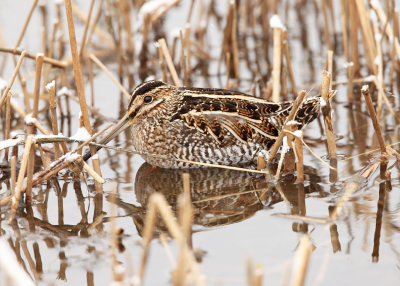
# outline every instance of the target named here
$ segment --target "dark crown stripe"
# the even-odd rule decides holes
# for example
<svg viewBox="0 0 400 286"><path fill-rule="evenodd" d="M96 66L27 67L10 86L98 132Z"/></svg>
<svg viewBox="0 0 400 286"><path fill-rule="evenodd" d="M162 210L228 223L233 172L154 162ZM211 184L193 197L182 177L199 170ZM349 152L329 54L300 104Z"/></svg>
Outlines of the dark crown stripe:
<svg viewBox="0 0 400 286"><path fill-rule="evenodd" d="M143 95L158 87L165 85L167 84L165 82L159 81L153 80L155 81L148 81L143 83L136 87L136 88L133 92L128 106L130 107L134 100L138 95Z"/></svg>

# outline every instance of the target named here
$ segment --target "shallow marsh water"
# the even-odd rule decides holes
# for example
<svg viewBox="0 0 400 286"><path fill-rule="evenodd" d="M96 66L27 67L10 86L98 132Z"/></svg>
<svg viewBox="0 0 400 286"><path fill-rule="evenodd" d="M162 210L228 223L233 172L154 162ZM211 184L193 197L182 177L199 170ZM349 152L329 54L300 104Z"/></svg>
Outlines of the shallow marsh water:
<svg viewBox="0 0 400 286"><path fill-rule="evenodd" d="M349 105L347 84L333 86L338 91L333 104L338 153L337 180L332 180L332 172L305 149L305 168L306 180L303 186L295 183L294 174L286 174L276 183L266 181L263 175L216 169L202 169L190 170L192 199L194 208L193 247L203 253L200 268L208 285L245 285L247 261L263 265L265 285L279 285L288 277L297 245L302 234L309 233L313 246L306 281L306 285L398 285L400 278L400 183L398 162L392 159L373 172L343 206L335 223L326 223L330 213L343 196L343 190L348 182L361 180L359 173L378 157L378 153L365 153L378 147L368 112L358 90L354 94L356 99ZM1 208L1 234L31 277L41 285L110 285L112 280L109 249L109 236L110 222L113 218L121 231L118 258L128 271L137 271L141 250L140 244L148 197L153 191L162 193L175 212L177 196L181 191L181 171L156 169L152 170L139 156L103 149L100 153L102 174L106 181L103 195L96 194L92 178L76 181L68 170L61 171L57 178L34 189L32 208L26 210L22 208L15 224L8 224L9 208ZM320 82L325 63L326 47L321 39L322 15L317 15L311 2L299 9L288 3L287 19L282 6L279 11L283 22L287 27L293 65L298 86L308 88ZM112 82L100 70L96 70L95 87L96 108L107 117L118 119L127 103ZM174 267L159 239L153 239L145 277L144 285L169 285ZM21 5L11 0L3 0L0 16L0 24L7 46L13 47L23 23L11 14L24 16L29 12L30 0ZM168 12L155 33L169 36L184 25L191 1L182 1L181 5ZM224 87L227 81L224 65L218 77L218 60L209 62L208 70L209 76L202 76L198 68L191 77L192 85L202 87ZM216 7L223 18L220 24L214 19L206 29L210 55L218 59L227 7L224 0ZM326 158L325 138L322 129L323 123L320 117L304 130L305 140L319 157ZM40 44L34 36L40 34L40 15L35 11L23 46L31 52L40 52ZM385 111L380 121L387 144L399 142L399 128L390 113ZM267 64L258 58L256 52L262 50L263 36L257 28L254 37L247 37L251 65L259 61L262 70ZM240 91L251 92L255 71L242 60L241 65ZM63 133L70 136L79 128L78 105L72 102L72 121L60 118ZM342 51L338 47L334 57L335 66L334 81L347 80ZM127 132L112 144L128 148L131 134ZM103 62L115 73L118 69L117 58L110 56ZM399 88L394 86L392 98L395 111L399 111ZM154 63L145 76L160 78L162 73ZM7 82L14 69L10 58L2 76ZM137 84L141 82L140 63L136 60L133 74ZM0 196L8 195L9 183L5 179L1 183ZM132 13L133 25L140 32L138 13ZM174 240L167 240L173 254L177 254L178 248ZM156 45L149 45L149 57L157 57ZM305 216L315 219L304 221L284 214ZM34 70L34 62L25 66L24 74ZM165 232L165 226L159 221L156 232ZM140 35L135 40L136 51L140 51ZM258 75L262 81L271 73L266 72ZM80 37L84 26L78 24L77 33ZM89 4L80 2L83 11L87 11ZM23 124L15 125L15 131L22 130ZM116 215L112 216L111 207L116 205ZM28 88L33 89L33 79L29 79ZM88 83L84 89L90 95L90 87ZM0 282L5 279L0 269ZM17 84L14 89L17 94L20 88ZM317 93L319 88L315 88L311 93ZM128 90L127 79L123 79Z"/></svg>

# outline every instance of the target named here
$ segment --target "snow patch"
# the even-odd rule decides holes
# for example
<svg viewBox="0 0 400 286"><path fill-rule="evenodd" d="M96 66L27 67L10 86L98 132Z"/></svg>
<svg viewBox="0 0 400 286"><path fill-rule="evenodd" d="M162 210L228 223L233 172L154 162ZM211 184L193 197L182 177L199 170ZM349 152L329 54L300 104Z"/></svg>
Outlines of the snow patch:
<svg viewBox="0 0 400 286"><path fill-rule="evenodd" d="M46 86L46 90L49 91L50 91L50 90L55 88L55 82L53 79L53 81L47 84Z"/></svg>
<svg viewBox="0 0 400 286"><path fill-rule="evenodd" d="M34 125L37 121L37 119L32 116L32 113L30 113L26 115L24 121L25 119L25 123L28 125Z"/></svg>
<svg viewBox="0 0 400 286"><path fill-rule="evenodd" d="M90 134L89 133L86 128L82 127L78 129L78 130L74 135L70 137L72 140L81 141L85 141L91 138Z"/></svg>
<svg viewBox="0 0 400 286"><path fill-rule="evenodd" d="M270 24L271 28L279 28L285 30L286 28L282 23L280 19L279 15L275 14L270 18Z"/></svg>
<svg viewBox="0 0 400 286"><path fill-rule="evenodd" d="M0 150L1 150L12 147L16 146L17 144L23 141L23 139L7 139L9 140L0 141Z"/></svg>
<svg viewBox="0 0 400 286"><path fill-rule="evenodd" d="M73 96L74 93L73 90L69 89L66 87L62 87L62 88L58 90L57 95L58 96L66 95Z"/></svg>
<svg viewBox="0 0 400 286"><path fill-rule="evenodd" d="M343 64L344 68L353 67L354 66L354 62L346 62Z"/></svg>

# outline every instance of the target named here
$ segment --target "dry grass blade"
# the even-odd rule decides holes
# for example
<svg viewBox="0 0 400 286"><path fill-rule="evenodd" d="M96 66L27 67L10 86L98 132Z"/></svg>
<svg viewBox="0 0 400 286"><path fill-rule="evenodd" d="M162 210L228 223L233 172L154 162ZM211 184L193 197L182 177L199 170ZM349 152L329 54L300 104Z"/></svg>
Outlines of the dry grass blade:
<svg viewBox="0 0 400 286"><path fill-rule="evenodd" d="M175 68L170 54L167 47L165 39L164 38L159 40L158 41L159 45L161 50L163 54L170 72L175 85L178 86L182 86Z"/></svg>
<svg viewBox="0 0 400 286"><path fill-rule="evenodd" d="M129 100L131 96L130 95L126 90L120 83L119 80L117 80L107 68L93 53L90 53L89 58L95 63L105 72L118 87L125 96L126 96Z"/></svg>
<svg viewBox="0 0 400 286"><path fill-rule="evenodd" d="M386 145L382 135L382 132L375 112L372 101L370 96L369 91L368 85L364 85L361 90L363 95L364 95L365 99L368 109L374 128L376 136L377 136L381 151L382 155L387 153L386 149Z"/></svg>
<svg viewBox="0 0 400 286"><path fill-rule="evenodd" d="M3 47L0 47L0 52L9 53L16 55L22 55L23 52L25 56L25 57L30 59L34 59L36 58L36 54L29 53L23 50L7 48ZM53 66L61 68L66 68L68 65L69 64L65 61L61 61L53 58L47 57L45 56L43 59L44 62Z"/></svg>
<svg viewBox="0 0 400 286"><path fill-rule="evenodd" d="M15 69L14 70L11 80L4 91L0 100L0 108L2 107L5 101L12 86L14 82L19 70L26 53L27 52L23 51L18 61Z"/></svg>
<svg viewBox="0 0 400 286"><path fill-rule="evenodd" d="M15 192L13 195L13 199L11 212L10 221L12 221L15 217L19 203L20 197L21 197L22 187L28 163L28 159L30 155L31 147L33 143L33 136L31 135L29 136L28 136L26 141L24 153L19 173L16 187Z"/></svg>

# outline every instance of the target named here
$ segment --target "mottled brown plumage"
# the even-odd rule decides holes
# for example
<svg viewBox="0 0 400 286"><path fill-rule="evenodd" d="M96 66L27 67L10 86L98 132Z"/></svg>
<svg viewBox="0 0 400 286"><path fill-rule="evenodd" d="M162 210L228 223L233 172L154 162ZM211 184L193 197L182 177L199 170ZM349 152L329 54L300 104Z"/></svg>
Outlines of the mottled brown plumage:
<svg viewBox="0 0 400 286"><path fill-rule="evenodd" d="M206 163L229 165L238 165L251 163L259 150L268 150L273 144L281 131L292 106L293 102L272 103L243 93L220 89L209 89L171 86L160 81L149 81L138 86L133 93L129 104L127 113L101 143L106 144L126 128L130 126L133 134L133 145L136 150L142 153L145 160L153 165L165 168L174 168L197 167L195 165L173 160L164 159L166 155L173 158ZM320 99L316 97L305 101L299 109L295 117L297 129L301 129L318 115L320 103ZM90 158L87 154L84 159Z"/></svg>

